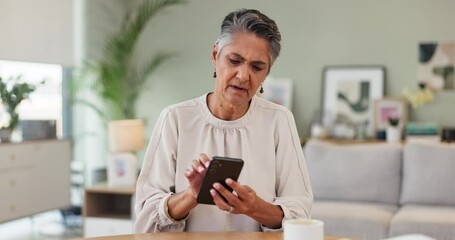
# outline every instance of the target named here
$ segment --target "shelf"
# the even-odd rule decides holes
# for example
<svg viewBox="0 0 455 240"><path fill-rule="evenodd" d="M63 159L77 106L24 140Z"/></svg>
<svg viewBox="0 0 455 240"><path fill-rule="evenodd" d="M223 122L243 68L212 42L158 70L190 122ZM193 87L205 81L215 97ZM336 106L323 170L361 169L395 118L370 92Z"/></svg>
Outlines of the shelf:
<svg viewBox="0 0 455 240"><path fill-rule="evenodd" d="M111 229L113 225L122 223L123 229L120 233L132 233L132 199L135 192L135 187L110 187L105 183L85 188L84 201L84 208L83 212L84 218L84 236L96 236L106 234L118 233ZM103 226L98 226L100 224Z"/></svg>
<svg viewBox="0 0 455 240"><path fill-rule="evenodd" d="M135 187L111 187L109 186L105 183L101 183L93 186L87 187L86 186L85 191L91 193L91 192L96 193L116 194L132 195L135 191Z"/></svg>

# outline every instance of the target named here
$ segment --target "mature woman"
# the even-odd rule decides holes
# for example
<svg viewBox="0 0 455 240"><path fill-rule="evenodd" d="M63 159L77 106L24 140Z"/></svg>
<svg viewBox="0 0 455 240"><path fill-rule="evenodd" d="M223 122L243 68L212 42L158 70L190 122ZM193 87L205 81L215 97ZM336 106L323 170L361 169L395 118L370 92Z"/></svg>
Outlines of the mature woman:
<svg viewBox="0 0 455 240"><path fill-rule="evenodd" d="M310 217L312 194L305 162L292 113L285 108L263 99L255 95L268 74L273 63L279 54L281 37L275 22L257 10L241 9L228 14L222 23L220 35L214 45L211 56L215 71L213 75L216 80L215 91L192 100L168 107L162 111L152 135L137 184L136 211L137 217L135 227L136 232L168 231L271 231L281 230L283 219ZM226 183L236 192L232 193L218 183L214 184L211 193L216 205L197 204L196 198L211 156L224 156L244 159L245 164L238 181L226 178Z"/></svg>

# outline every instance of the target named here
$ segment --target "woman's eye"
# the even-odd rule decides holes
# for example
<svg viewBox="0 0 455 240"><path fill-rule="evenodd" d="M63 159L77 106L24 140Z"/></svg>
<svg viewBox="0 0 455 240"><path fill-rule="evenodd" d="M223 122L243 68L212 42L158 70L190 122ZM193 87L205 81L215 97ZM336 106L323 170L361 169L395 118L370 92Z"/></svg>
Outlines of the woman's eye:
<svg viewBox="0 0 455 240"><path fill-rule="evenodd" d="M253 66L253 69L256 71L261 71L262 69L262 68L257 66Z"/></svg>
<svg viewBox="0 0 455 240"><path fill-rule="evenodd" d="M233 64L238 64L241 62L239 60L231 59L230 58L230 62Z"/></svg>

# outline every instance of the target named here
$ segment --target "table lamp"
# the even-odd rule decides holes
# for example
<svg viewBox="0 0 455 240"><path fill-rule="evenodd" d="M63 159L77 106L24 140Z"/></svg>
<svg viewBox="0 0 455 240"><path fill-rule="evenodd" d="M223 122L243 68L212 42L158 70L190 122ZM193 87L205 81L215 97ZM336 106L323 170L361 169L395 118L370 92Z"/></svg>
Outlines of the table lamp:
<svg viewBox="0 0 455 240"><path fill-rule="evenodd" d="M130 120L118 120L109 122L108 131L109 149L110 153L108 157L107 167L108 177L107 175L108 186L113 187L130 187L135 185L137 178L137 158L133 151L141 150L144 146L144 122L139 119L132 119Z"/></svg>

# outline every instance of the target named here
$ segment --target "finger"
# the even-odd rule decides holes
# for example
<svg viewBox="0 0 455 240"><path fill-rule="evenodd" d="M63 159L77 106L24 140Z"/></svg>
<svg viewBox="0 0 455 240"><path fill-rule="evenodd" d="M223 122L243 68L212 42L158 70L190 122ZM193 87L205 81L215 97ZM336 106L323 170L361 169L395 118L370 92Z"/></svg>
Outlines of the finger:
<svg viewBox="0 0 455 240"><path fill-rule="evenodd" d="M191 177L193 174L193 170L191 169L187 169L185 173L184 173L186 177Z"/></svg>
<svg viewBox="0 0 455 240"><path fill-rule="evenodd" d="M206 169L208 167L210 162L210 158L204 153L200 153L199 157L199 161L205 166Z"/></svg>
<svg viewBox="0 0 455 240"><path fill-rule="evenodd" d="M245 199L252 193L254 193L254 190L250 188L250 187L246 185L242 185L239 183L229 178L228 177L225 181L228 186L232 188L240 199Z"/></svg>
<svg viewBox="0 0 455 240"><path fill-rule="evenodd" d="M187 170L184 174L188 180L194 179L195 175L195 170L193 169L187 169Z"/></svg>
<svg viewBox="0 0 455 240"><path fill-rule="evenodd" d="M205 165L204 165L198 160L192 160L192 168L196 171L200 173L201 173L206 169Z"/></svg>
<svg viewBox="0 0 455 240"><path fill-rule="evenodd" d="M231 205L224 200L219 193L215 189L211 189L210 192L213 198L214 203L215 203L218 208L224 211L228 211L230 209Z"/></svg>
<svg viewBox="0 0 455 240"><path fill-rule="evenodd" d="M232 192L225 188L222 184L218 183L214 183L213 186L214 188L229 204L235 206L233 207L239 206L239 198L232 193Z"/></svg>

